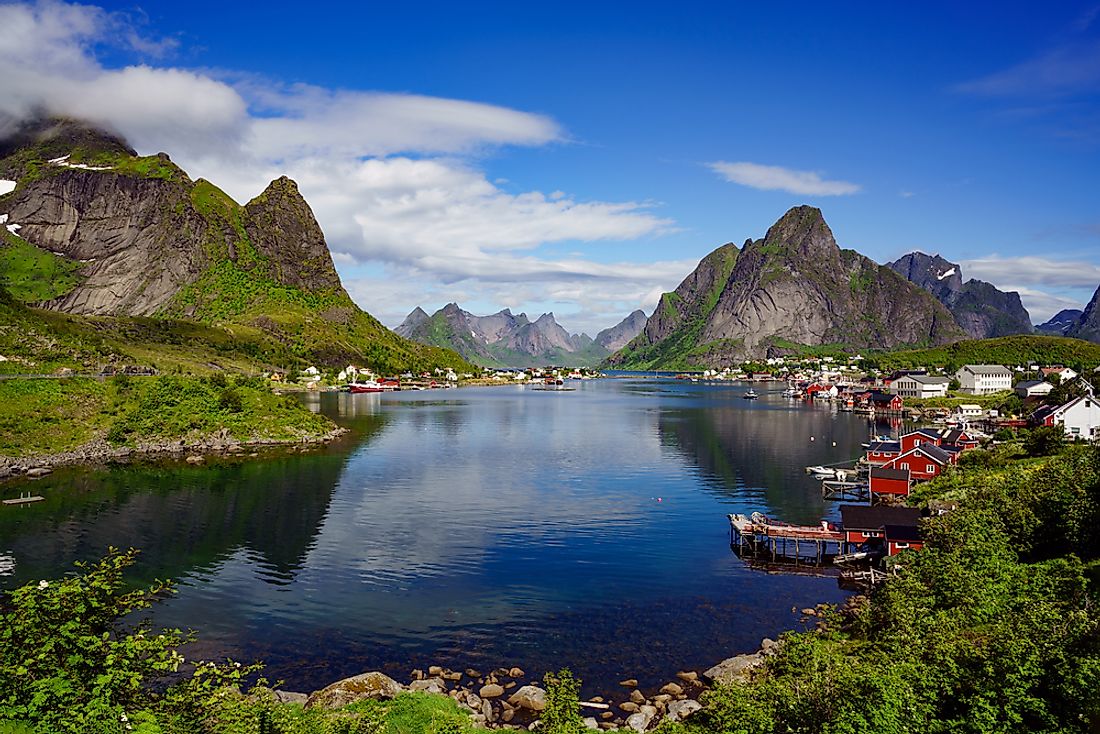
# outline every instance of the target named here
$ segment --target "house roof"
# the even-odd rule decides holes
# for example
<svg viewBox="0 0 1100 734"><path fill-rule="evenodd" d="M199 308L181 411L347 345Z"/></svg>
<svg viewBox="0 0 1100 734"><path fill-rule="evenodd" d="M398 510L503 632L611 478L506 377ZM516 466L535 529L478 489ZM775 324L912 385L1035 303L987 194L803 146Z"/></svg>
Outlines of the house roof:
<svg viewBox="0 0 1100 734"><path fill-rule="evenodd" d="M894 441L879 441L871 444L868 448L868 452L900 452L901 448L900 442Z"/></svg>
<svg viewBox="0 0 1100 734"><path fill-rule="evenodd" d="M955 444L962 440L970 442L974 441L974 438L964 431L956 429L946 430L942 432L942 439L945 444Z"/></svg>
<svg viewBox="0 0 1100 734"><path fill-rule="evenodd" d="M877 392L872 392L870 395L870 401L878 403L887 403L891 402L898 397L897 394Z"/></svg>
<svg viewBox="0 0 1100 734"><path fill-rule="evenodd" d="M916 526L921 516L921 510L917 508L883 505L841 505L840 509L843 527L850 530L857 529L883 529L887 524Z"/></svg>
<svg viewBox="0 0 1100 734"><path fill-rule="evenodd" d="M923 385L946 385L950 383L950 379L946 377L923 375L908 375L896 380L907 379L912 380Z"/></svg>
<svg viewBox="0 0 1100 734"><path fill-rule="evenodd" d="M870 472L870 479L904 480L907 481L911 478L909 470L905 470L881 467L873 467Z"/></svg>
<svg viewBox="0 0 1100 734"><path fill-rule="evenodd" d="M970 372L976 375L1013 375L1011 370L1001 365L965 365L961 368Z"/></svg>
<svg viewBox="0 0 1100 734"><path fill-rule="evenodd" d="M1018 389L1022 388L1027 389L1042 385L1050 385L1051 389L1053 386L1043 380L1029 380L1027 381L1022 381L1017 383L1015 387Z"/></svg>
<svg viewBox="0 0 1100 734"><path fill-rule="evenodd" d="M884 525L884 530L887 541L900 542L906 542L921 541L922 537L918 525L891 524Z"/></svg>
<svg viewBox="0 0 1100 734"><path fill-rule="evenodd" d="M917 434L938 440L942 437L940 432L930 428L920 428L904 435L903 438Z"/></svg>

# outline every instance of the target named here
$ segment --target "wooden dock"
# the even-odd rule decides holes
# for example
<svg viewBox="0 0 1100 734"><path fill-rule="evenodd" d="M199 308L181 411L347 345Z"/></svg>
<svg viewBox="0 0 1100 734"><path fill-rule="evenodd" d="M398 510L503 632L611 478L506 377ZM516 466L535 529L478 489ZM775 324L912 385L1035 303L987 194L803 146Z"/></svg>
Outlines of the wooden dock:
<svg viewBox="0 0 1100 734"><path fill-rule="evenodd" d="M43 501L45 498L41 496L27 494L22 494L17 498L5 499L1 502L5 505L20 505Z"/></svg>
<svg viewBox="0 0 1100 734"><path fill-rule="evenodd" d="M846 481L825 479L822 483L822 497L827 500L870 502L871 496L869 483L861 481Z"/></svg>
<svg viewBox="0 0 1100 734"><path fill-rule="evenodd" d="M759 513L754 513L750 518L740 514L728 515L731 528L731 547L740 555L768 558L775 562L781 559L796 563L807 562L817 564L827 564L835 556L844 553L846 549L845 534L824 524L815 526L799 526L772 521Z"/></svg>

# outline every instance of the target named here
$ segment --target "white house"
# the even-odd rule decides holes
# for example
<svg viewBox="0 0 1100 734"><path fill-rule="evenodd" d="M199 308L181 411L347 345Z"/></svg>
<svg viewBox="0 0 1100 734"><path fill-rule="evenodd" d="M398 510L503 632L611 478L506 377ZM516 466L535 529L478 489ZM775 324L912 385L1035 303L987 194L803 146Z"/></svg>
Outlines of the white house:
<svg viewBox="0 0 1100 734"><path fill-rule="evenodd" d="M960 418L970 418L981 417L983 413L983 410L980 405L974 404L961 404L956 407L956 415Z"/></svg>
<svg viewBox="0 0 1100 734"><path fill-rule="evenodd" d="M950 380L945 377L939 377L924 375L906 375L893 381L890 386L890 391L906 398L923 398L942 397L946 396Z"/></svg>
<svg viewBox="0 0 1100 734"><path fill-rule="evenodd" d="M1016 384L1015 388L1016 394L1022 398L1046 397L1054 389L1054 385L1049 382L1038 380L1022 381Z"/></svg>
<svg viewBox="0 0 1100 734"><path fill-rule="evenodd" d="M961 391L971 394L982 395L1012 389L1013 372L1006 367L999 365L965 365L956 372L956 378L959 382Z"/></svg>
<svg viewBox="0 0 1100 734"><path fill-rule="evenodd" d="M1053 367L1049 368L1042 368L1040 371L1046 380L1056 375L1059 383L1064 384L1073 380L1079 375L1073 370L1066 367Z"/></svg>
<svg viewBox="0 0 1100 734"><path fill-rule="evenodd" d="M1086 394L1052 410L1044 415L1042 420L1045 425L1052 426L1062 426L1067 437L1091 440L1100 439L1100 405L1090 388Z"/></svg>

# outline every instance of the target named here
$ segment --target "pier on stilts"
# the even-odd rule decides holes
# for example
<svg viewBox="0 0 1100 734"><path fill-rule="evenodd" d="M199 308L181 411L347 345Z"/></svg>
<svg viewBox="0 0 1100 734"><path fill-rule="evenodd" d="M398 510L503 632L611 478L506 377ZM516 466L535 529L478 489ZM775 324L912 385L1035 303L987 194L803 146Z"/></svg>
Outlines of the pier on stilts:
<svg viewBox="0 0 1100 734"><path fill-rule="evenodd" d="M845 535L842 531L834 529L825 523L814 526L801 526L775 522L760 513L754 513L750 516L738 514L728 515L731 528L731 546L739 555L787 562L821 564L830 563L832 558L846 551Z"/></svg>
<svg viewBox="0 0 1100 734"><path fill-rule="evenodd" d="M822 482L822 498L828 500L869 502L871 498L869 482L864 481L844 481L832 479L827 479Z"/></svg>

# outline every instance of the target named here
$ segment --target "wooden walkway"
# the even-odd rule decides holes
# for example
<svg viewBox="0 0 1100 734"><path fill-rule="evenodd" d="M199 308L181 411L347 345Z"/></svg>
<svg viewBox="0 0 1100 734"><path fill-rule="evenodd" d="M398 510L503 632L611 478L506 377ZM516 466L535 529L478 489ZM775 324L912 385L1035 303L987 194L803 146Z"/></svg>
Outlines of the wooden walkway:
<svg viewBox="0 0 1100 734"><path fill-rule="evenodd" d="M827 500L852 501L871 501L870 484L861 481L853 482L827 479L822 482L822 497Z"/></svg>
<svg viewBox="0 0 1100 734"><path fill-rule="evenodd" d="M779 523L770 520L759 513L754 513L751 517L739 514L728 515L731 528L731 547L740 555L769 558L774 562L782 559L796 563L805 562L820 564L830 563L832 557L845 552L847 543L843 532L822 525L812 526L802 526Z"/></svg>

